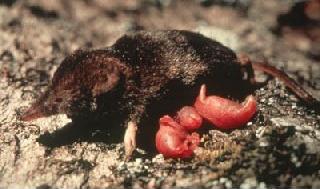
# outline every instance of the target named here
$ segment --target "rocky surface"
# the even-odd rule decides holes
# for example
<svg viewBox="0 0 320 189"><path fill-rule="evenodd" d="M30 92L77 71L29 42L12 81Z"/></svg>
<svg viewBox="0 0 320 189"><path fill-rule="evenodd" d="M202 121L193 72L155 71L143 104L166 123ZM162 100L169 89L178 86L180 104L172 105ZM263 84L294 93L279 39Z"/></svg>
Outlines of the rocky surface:
<svg viewBox="0 0 320 189"><path fill-rule="evenodd" d="M195 157L189 160L179 160L165 159L160 155L153 154L147 151L139 150L130 162L123 162L123 154L122 135L113 133L102 128L82 128L75 125L63 115L40 119L30 123L21 122L18 115L46 88L54 71L65 56L76 49L102 48L111 44L125 32L141 29L186 29L200 32L218 40L238 52L245 52L255 60L266 60L277 67L283 69L316 97L320 99L320 61L314 55L312 40L284 37L273 31L280 26L277 21L280 14L286 14L294 4L290 1L249 1L190 1L151 0L121 1L84 0L72 1L63 0L51 1L40 0L12 1L0 1L0 149L0 188L118 188L128 187L141 188L179 187L220 188L266 188L275 187L320 188L320 114L302 104L277 80L271 78L265 86L256 91L259 102L259 111L255 118L242 129L226 132L213 129L202 131L201 147L197 151ZM263 80L263 75L257 75ZM311 57L309 51L313 52Z"/></svg>

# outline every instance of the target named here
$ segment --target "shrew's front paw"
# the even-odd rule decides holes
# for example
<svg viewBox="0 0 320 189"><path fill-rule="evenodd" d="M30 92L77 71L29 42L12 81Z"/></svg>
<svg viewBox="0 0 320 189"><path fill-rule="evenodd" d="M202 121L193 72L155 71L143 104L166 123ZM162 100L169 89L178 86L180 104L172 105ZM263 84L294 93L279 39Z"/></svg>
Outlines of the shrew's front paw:
<svg viewBox="0 0 320 189"><path fill-rule="evenodd" d="M133 152L136 148L136 137L137 127L136 123L132 122L129 122L127 128L125 132L124 139L125 155L125 159L126 161L130 160L131 157Z"/></svg>

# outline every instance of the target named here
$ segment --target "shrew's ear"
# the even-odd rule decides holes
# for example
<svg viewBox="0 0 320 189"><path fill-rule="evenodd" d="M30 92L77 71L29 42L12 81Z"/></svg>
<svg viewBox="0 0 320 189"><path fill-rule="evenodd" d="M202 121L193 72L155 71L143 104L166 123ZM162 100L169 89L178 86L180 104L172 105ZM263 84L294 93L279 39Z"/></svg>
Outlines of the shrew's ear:
<svg viewBox="0 0 320 189"><path fill-rule="evenodd" d="M104 62L98 62L90 68L90 76L92 76L91 80L87 82L92 83L88 85L92 87L91 90L93 97L95 97L107 92L115 88L120 82L120 80L122 76L121 70L119 66L119 60L114 58L108 58L104 59Z"/></svg>

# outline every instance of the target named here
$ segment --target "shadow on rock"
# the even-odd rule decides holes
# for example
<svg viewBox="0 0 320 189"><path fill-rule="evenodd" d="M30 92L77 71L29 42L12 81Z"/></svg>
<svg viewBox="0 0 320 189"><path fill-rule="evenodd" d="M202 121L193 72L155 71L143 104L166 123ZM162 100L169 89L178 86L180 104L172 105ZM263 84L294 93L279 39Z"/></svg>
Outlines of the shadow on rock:
<svg viewBox="0 0 320 189"><path fill-rule="evenodd" d="M115 123L105 122L104 120L94 121L85 121L74 121L65 125L65 126L57 130L52 133L46 133L41 135L36 141L47 147L52 148L58 147L71 144L75 142L102 142L108 144L116 143L120 143L123 139L124 127L119 123Z"/></svg>

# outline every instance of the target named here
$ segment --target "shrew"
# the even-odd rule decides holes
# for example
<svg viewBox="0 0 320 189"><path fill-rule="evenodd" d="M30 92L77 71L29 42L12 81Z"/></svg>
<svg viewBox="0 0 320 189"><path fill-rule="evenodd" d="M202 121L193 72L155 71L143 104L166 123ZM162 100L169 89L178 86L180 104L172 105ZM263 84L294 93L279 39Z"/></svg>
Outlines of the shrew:
<svg viewBox="0 0 320 189"><path fill-rule="evenodd" d="M111 46L103 49L88 51L78 50L64 59L55 73L48 89L22 116L22 121L27 121L56 114L66 114L73 119L90 115L125 115L124 122L127 126L124 138L126 157L130 157L136 146L136 132L144 119L148 119L147 113L156 108L163 115L169 111L175 111L187 103L192 103L192 99L196 99L199 89L202 84L206 85L211 94L223 95L234 99L246 97L256 85L254 78L254 70L261 70L282 80L300 99L309 104L315 103L315 99L299 86L284 73L271 66L260 63L251 63L249 59L244 56L238 56L230 49L217 42L202 35L188 31L169 30L167 31L141 31L127 34L120 38Z"/></svg>

